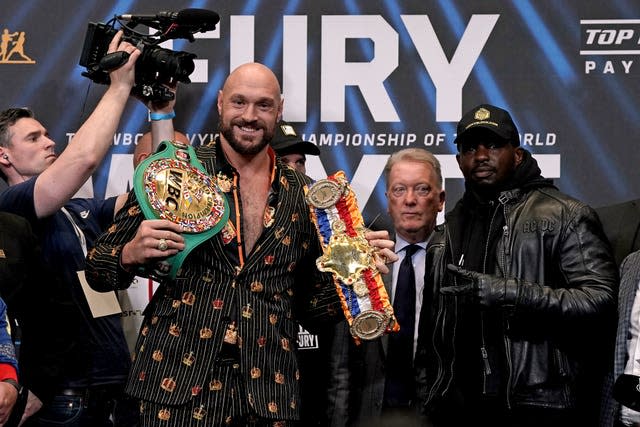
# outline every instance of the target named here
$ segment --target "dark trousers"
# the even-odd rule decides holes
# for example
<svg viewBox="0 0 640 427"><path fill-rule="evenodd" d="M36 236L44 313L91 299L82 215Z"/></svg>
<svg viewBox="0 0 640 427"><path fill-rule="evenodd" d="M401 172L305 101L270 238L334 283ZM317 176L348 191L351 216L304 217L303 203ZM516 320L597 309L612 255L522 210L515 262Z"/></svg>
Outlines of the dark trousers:
<svg viewBox="0 0 640 427"><path fill-rule="evenodd" d="M25 422L24 427L58 427L62 425L69 427L135 427L137 420L137 404L133 401L126 399L122 391L122 386L106 386L81 389L67 389L61 390L36 413Z"/></svg>

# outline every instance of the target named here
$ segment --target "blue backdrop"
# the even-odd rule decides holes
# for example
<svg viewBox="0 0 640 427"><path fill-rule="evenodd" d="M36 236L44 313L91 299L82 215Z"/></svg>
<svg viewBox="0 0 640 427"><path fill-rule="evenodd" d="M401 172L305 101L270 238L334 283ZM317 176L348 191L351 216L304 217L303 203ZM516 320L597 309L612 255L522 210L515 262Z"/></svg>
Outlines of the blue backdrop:
<svg viewBox="0 0 640 427"><path fill-rule="evenodd" d="M385 208L381 169L390 152L409 146L421 146L430 149L442 159L449 204L461 197L462 181L454 157L455 124L463 112L484 101L510 109L522 135L524 145L539 159L544 173L566 192L596 206L640 197L637 139L640 62L640 2L629 0L502 1L370 0L252 0L235 2L138 0L108 2L85 0L31 0L26 2L4 1L0 29L9 43L0 56L1 107L30 106L47 128L61 150L95 105L105 88L80 75L84 70L78 63L88 22L106 22L118 13L148 14L192 8L211 9L222 17L215 31L199 34L194 43L179 39L164 46L195 53L198 58L191 84L180 86L175 126L189 135L195 145L209 140L217 127L216 94L229 70L242 63L255 60L270 66L281 80L285 102L285 115L307 139L320 145L322 156L308 160L309 174L317 178L341 169L351 178L361 206L369 220ZM131 155L137 137L147 129L146 108L132 99L124 115L109 157L81 192L102 197L127 190L132 174Z"/></svg>

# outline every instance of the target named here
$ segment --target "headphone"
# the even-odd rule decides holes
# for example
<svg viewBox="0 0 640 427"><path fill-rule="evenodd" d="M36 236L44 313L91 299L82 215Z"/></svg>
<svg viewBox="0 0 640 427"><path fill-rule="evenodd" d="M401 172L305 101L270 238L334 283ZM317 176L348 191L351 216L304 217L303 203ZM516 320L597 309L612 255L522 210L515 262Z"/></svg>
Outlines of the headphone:
<svg viewBox="0 0 640 427"><path fill-rule="evenodd" d="M3 159L8 160L8 155L4 154L2 157Z"/></svg>

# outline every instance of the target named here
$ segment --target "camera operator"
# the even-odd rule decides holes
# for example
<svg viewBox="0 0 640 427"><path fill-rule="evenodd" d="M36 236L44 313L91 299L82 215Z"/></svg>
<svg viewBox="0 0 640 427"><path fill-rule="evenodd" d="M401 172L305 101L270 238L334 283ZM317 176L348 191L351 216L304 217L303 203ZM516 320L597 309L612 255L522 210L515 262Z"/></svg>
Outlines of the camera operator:
<svg viewBox="0 0 640 427"><path fill-rule="evenodd" d="M20 360L21 379L30 391L24 418L30 417L23 426L113 426L112 419L119 425L133 426L130 421L120 420L119 408L128 406L122 403L124 385L130 366L130 359L116 302L108 316L95 313L96 305L111 303L106 293L106 300L85 290L84 270L86 251L92 247L95 239L109 226L126 199L125 194L104 200L72 198L102 161L109 150L116 130L135 81L135 63L141 52L134 46L121 40L123 35L119 30L109 44L108 53L126 52L127 62L109 72L110 82L109 87L92 113L59 156L54 153L55 143L49 137L46 129L26 108L11 108L0 112L0 171L10 186L0 194L0 210L12 212L26 217L37 233L42 250L42 259L30 260L33 274L41 274L16 291L21 297L15 302L19 309L16 315L22 329ZM170 102L159 106L149 103L148 107L155 113L162 113L164 106L171 112L174 106Z"/></svg>

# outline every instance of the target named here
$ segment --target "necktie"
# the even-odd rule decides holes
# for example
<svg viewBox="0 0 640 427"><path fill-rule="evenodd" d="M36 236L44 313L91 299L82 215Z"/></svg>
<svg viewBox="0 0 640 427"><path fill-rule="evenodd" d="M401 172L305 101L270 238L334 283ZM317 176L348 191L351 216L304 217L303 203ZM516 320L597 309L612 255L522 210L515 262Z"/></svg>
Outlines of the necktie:
<svg viewBox="0 0 640 427"><path fill-rule="evenodd" d="M416 245L409 245L404 248L405 256L400 265L393 304L395 316L400 326L400 331L390 335L386 361L385 404L391 407L409 406L414 398L415 379L413 369L413 351L416 297L415 286L415 275L413 267L412 256L420 247Z"/></svg>

